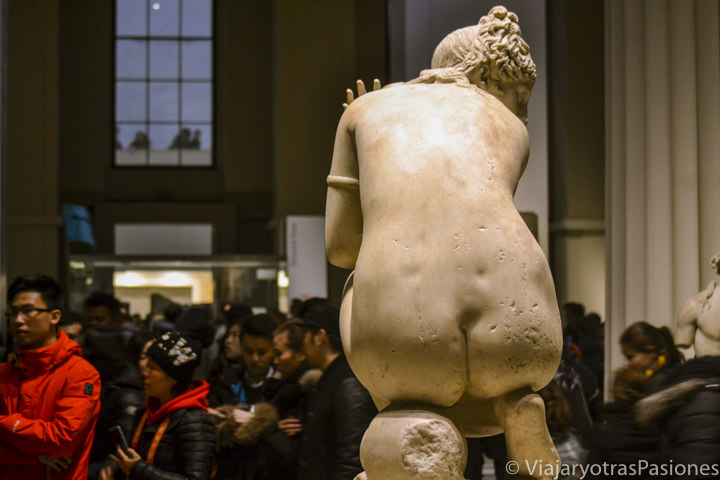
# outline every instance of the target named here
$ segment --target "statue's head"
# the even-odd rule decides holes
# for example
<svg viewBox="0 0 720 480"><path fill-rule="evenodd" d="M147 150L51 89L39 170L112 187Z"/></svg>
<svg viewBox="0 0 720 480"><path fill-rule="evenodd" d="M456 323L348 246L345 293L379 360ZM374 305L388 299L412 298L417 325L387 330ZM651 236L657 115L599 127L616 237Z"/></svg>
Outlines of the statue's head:
<svg viewBox="0 0 720 480"><path fill-rule="evenodd" d="M500 6L496 6L475 25L454 31L443 39L434 52L431 72L436 72L436 81L455 81L460 84L468 82L488 92L503 102L514 114L527 124L527 105L536 77L536 68L529 54L529 47L522 37L517 15Z"/></svg>

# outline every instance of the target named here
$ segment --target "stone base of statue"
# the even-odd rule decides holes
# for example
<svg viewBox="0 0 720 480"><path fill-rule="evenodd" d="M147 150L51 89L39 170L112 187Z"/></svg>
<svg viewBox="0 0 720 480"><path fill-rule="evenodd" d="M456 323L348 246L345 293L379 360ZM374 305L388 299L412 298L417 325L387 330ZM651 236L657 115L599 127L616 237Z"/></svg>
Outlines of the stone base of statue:
<svg viewBox="0 0 720 480"><path fill-rule="evenodd" d="M435 413L418 410L397 410L379 413L372 422L363 439L360 450L361 459L367 480L464 480L464 473L467 457L464 437L451 420Z"/></svg>
<svg viewBox="0 0 720 480"><path fill-rule="evenodd" d="M379 413L371 423L363 438L359 454L365 471L354 480L463 480L467 459L465 436L458 427L462 422L451 418L454 409L436 409L448 415L418 408L396 408L390 407ZM549 473L548 466L560 467L559 459L545 424L544 405L539 395L527 392L515 392L492 401L493 408L503 424L508 448L508 457L514 467L506 473L506 477L512 479L538 479L547 480L555 477L555 471Z"/></svg>

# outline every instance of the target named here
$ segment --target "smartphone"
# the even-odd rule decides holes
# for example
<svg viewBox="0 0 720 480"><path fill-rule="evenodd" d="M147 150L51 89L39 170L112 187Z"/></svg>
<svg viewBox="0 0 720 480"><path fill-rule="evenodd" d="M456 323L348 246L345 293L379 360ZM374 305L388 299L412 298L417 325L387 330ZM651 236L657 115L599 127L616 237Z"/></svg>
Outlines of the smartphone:
<svg viewBox="0 0 720 480"><path fill-rule="evenodd" d="M126 438L122 429L120 426L117 425L110 428L109 432L111 439L115 445L121 446L126 453L129 449L129 446L127 442Z"/></svg>

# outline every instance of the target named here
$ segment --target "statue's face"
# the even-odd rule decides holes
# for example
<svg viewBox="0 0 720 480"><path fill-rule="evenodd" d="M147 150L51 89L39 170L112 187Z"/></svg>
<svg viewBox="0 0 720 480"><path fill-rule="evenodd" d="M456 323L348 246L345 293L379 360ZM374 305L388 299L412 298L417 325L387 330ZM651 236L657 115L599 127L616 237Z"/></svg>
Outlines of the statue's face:
<svg viewBox="0 0 720 480"><path fill-rule="evenodd" d="M497 98L525 124L528 122L527 108L534 83L532 81L518 80L506 80L498 81L491 78L487 83L487 91Z"/></svg>

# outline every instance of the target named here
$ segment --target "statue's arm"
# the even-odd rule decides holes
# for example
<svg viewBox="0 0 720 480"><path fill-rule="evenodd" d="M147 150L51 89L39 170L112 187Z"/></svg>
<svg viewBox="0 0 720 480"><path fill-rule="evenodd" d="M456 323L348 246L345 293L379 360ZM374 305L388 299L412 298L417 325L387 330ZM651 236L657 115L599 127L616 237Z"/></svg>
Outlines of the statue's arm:
<svg viewBox="0 0 720 480"><path fill-rule="evenodd" d="M715 286L715 282L711 282L706 289L692 296L685 301L681 308L676 320L676 329L674 337L676 345L681 348L687 348L693 345L697 326L697 320L703 304L712 292Z"/></svg>
<svg viewBox="0 0 720 480"><path fill-rule="evenodd" d="M325 234L327 255L330 263L342 268L353 269L359 252L363 228L363 219L360 202L358 158L354 140L353 118L353 109L349 109L343 116L337 130L332 162L328 182Z"/></svg>

